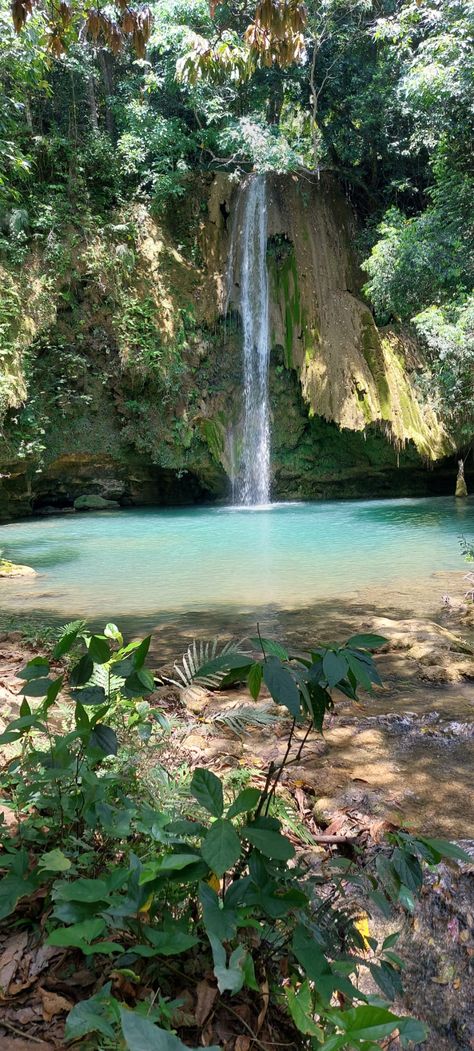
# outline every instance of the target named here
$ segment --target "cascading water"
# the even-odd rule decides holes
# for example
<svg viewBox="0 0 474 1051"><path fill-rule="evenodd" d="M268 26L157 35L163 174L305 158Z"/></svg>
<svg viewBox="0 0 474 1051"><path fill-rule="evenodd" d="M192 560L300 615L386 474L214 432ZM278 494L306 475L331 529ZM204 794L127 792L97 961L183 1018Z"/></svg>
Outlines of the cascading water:
<svg viewBox="0 0 474 1051"><path fill-rule="evenodd" d="M250 506L268 504L270 497L270 431L268 377L269 355L269 295L266 259L267 239L267 194L265 176L260 175L252 177L242 185L236 211L232 236L230 260L229 289L233 286L238 294L237 303L241 316L243 333L244 399L242 450L237 487L238 503ZM238 282L235 278L238 258Z"/></svg>

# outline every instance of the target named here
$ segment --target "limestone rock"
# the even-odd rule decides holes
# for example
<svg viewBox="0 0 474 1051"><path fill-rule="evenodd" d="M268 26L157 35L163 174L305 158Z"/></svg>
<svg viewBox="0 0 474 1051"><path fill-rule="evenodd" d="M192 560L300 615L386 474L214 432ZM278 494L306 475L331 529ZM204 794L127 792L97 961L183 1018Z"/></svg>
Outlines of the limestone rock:
<svg viewBox="0 0 474 1051"><path fill-rule="evenodd" d="M13 577L30 577L37 576L36 570L28 566L15 564L5 560L0 560L0 577L10 578Z"/></svg>
<svg viewBox="0 0 474 1051"><path fill-rule="evenodd" d="M89 494L78 497L74 502L74 507L76 511L101 510L108 510L120 508L120 504L117 501L108 499L96 494Z"/></svg>

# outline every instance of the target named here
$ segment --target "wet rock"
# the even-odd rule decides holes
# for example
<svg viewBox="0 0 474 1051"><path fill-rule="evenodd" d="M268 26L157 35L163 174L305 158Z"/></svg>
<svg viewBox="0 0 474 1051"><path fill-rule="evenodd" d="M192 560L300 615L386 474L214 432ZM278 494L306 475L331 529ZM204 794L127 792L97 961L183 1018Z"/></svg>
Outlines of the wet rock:
<svg viewBox="0 0 474 1051"><path fill-rule="evenodd" d="M19 564L18 565L5 560L0 560L0 578L23 577L32 577L37 576L36 571L31 567Z"/></svg>
<svg viewBox="0 0 474 1051"><path fill-rule="evenodd" d="M78 497L74 502L74 510L79 511L116 509L120 507L120 505L117 501L108 499L98 495L91 494Z"/></svg>

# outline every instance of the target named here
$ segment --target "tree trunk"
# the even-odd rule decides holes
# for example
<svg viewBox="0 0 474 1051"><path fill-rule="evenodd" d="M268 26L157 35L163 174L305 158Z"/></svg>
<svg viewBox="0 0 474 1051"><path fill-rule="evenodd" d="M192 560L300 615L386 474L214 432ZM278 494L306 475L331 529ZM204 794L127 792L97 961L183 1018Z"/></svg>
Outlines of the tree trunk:
<svg viewBox="0 0 474 1051"><path fill-rule="evenodd" d="M98 133L99 128L98 119L97 106L95 92L94 80L92 75L90 75L87 80L87 91L89 103L89 111L91 123L94 133Z"/></svg>
<svg viewBox="0 0 474 1051"><path fill-rule="evenodd" d="M116 136L115 122L111 103L114 92L113 57L110 52L106 52L103 48L98 51L98 58L105 89L105 121L107 131L112 142L115 142Z"/></svg>

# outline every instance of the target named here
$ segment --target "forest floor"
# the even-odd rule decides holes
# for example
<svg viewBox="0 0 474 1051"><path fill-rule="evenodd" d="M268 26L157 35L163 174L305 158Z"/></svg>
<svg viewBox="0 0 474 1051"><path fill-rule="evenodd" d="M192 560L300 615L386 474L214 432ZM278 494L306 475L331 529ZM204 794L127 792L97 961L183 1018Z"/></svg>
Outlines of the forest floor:
<svg viewBox="0 0 474 1051"><path fill-rule="evenodd" d="M443 625L429 621L371 617L357 627L385 635L390 641L376 660L384 684L357 704L340 699L323 735L310 734L303 760L289 767L280 784L281 821L297 846L317 863L327 850L337 850L338 837L377 842L387 829L401 826L461 841L469 852L474 844L471 801L473 797L474 682L473 612L447 608ZM473 1051L474 1026L468 1012L474 993L469 973L474 955L474 902L472 867L443 865L412 917L405 921L401 953L408 959L403 1007L430 1023L427 1051ZM240 687L214 694L194 685L182 691L165 682L150 699L166 715L173 729L154 750L149 748L143 776L148 778L155 763L173 772L205 764L236 785L251 782L259 787L270 760L277 761L285 750L289 730L279 709L265 696L256 704L271 721L267 725L236 727L234 713L250 700ZM53 956L40 961L23 933L12 955L11 930L0 939L0 1045L3 1051L26 1051L22 1030L35 1034L34 1046L41 1051L61 1048L61 1032L68 1001L67 989L55 979ZM0 680L1 724L18 713L20 681L16 676L21 666L42 650L17 632L0 634ZM156 671L173 679L172 663ZM24 984L25 957L32 972ZM376 937L384 921L374 921ZM0 806L7 822L12 812ZM303 731L296 731L295 752Z"/></svg>

